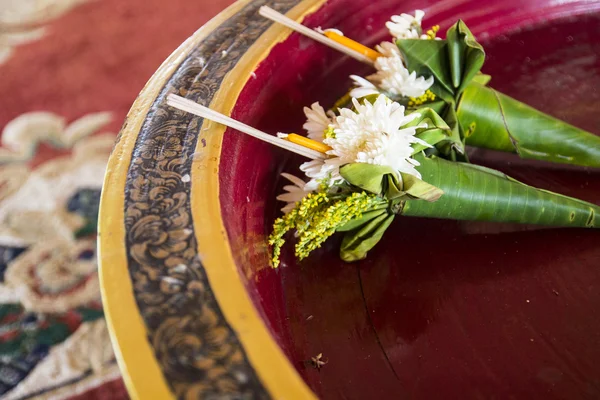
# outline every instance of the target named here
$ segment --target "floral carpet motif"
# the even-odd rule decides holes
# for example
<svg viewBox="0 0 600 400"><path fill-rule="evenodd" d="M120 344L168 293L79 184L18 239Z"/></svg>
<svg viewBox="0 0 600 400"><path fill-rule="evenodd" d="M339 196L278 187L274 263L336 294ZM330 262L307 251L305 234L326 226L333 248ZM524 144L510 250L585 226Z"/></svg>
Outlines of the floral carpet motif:
<svg viewBox="0 0 600 400"><path fill-rule="evenodd" d="M62 15L77 5L89 0L0 0L0 64L6 61L13 53L16 46L41 39L45 35L46 30L43 26L46 22Z"/></svg>
<svg viewBox="0 0 600 400"><path fill-rule="evenodd" d="M108 156L129 108L146 81L168 55L193 32L233 1L229 0L208 1L110 0L0 0L0 121L0 399L126 399L127 395L112 350L102 309L96 259L96 227L100 194Z"/></svg>
<svg viewBox="0 0 600 400"><path fill-rule="evenodd" d="M66 384L80 390L119 376L101 307L96 257L96 227L99 199L106 163L116 135L109 133L98 133L98 129L112 119L108 113L90 114L69 124L55 114L42 112L25 113L6 125L1 135L0 167L0 392L4 399L20 399L53 392ZM68 153L44 161L39 159L47 145Z"/></svg>

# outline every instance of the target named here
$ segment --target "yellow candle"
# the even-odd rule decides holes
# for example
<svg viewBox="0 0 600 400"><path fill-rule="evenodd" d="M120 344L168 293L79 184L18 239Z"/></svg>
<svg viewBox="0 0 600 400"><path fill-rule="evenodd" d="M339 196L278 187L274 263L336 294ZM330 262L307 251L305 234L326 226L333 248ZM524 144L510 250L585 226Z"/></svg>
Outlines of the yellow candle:
<svg viewBox="0 0 600 400"><path fill-rule="evenodd" d="M291 133L286 136L285 139L291 142L311 149L322 153L326 153L328 151L332 148L326 145L326 144L313 140L306 137Z"/></svg>
<svg viewBox="0 0 600 400"><path fill-rule="evenodd" d="M325 31L324 35L330 39L343 45L364 55L374 61L378 58L382 56L380 53L357 42L344 36L332 31Z"/></svg>

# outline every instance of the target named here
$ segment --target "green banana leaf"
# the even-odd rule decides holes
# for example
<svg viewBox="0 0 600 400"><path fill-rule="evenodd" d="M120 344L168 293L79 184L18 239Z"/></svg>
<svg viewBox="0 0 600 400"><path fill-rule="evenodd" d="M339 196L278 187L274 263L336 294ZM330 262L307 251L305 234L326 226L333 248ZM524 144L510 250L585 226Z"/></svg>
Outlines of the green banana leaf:
<svg viewBox="0 0 600 400"><path fill-rule="evenodd" d="M362 217L352 220L335 231L339 232L347 232L355 230L361 227L367 223L383 214L388 214L388 205L386 202L383 206L379 207L367 212L363 213Z"/></svg>
<svg viewBox="0 0 600 400"><path fill-rule="evenodd" d="M380 240L387 229L395 218L395 214L384 211L377 216L364 223L360 228L344 236L340 249L340 256L344 261L349 262L357 261L365 258L368 251L372 249Z"/></svg>
<svg viewBox="0 0 600 400"><path fill-rule="evenodd" d="M434 84L430 89L438 97L449 103L456 101L463 90L479 72L485 60L485 54L483 48L477 41L463 21L459 20L455 25L448 29L445 40L400 39L396 43L402 54L407 67L411 72L415 71L419 76L434 76Z"/></svg>
<svg viewBox="0 0 600 400"><path fill-rule="evenodd" d="M402 200L414 198L431 202L435 202L443 195L443 191L427 182L409 174L402 173L398 173L390 167L363 163L353 163L343 166L340 170L340 174L349 184L382 197L389 201L396 200Z"/></svg>
<svg viewBox="0 0 600 400"><path fill-rule="evenodd" d="M389 202L363 214L361 218L352 221L337 230L345 233L340 250L340 258L349 262L364 259L369 251L376 245L397 214L405 216L544 225L562 227L600 228L600 206L524 184L498 171L477 165L450 161L433 156L425 157L421 154L415 157L421 164L418 169L423 176L423 181L405 174L399 182L390 168L367 164L349 164L341 168L340 173L349 183L362 189L386 198ZM414 195L422 190L425 195Z"/></svg>
<svg viewBox="0 0 600 400"><path fill-rule="evenodd" d="M418 128L415 136L426 142L431 146L435 146L441 148L451 148L455 147L462 151L463 145L459 133L450 127L446 122L433 108L427 107L422 107L415 111L421 115L403 127L417 126L423 123L427 123L427 128ZM428 147L418 143L412 144L413 150L413 154L417 154Z"/></svg>
<svg viewBox="0 0 600 400"><path fill-rule="evenodd" d="M430 90L438 97L446 101L450 101L455 95L450 68L451 64L448 58L448 46L446 40L399 39L396 43L401 52L407 68L411 72L415 71L418 76L434 76L434 83Z"/></svg>
<svg viewBox="0 0 600 400"><path fill-rule="evenodd" d="M473 82L464 91L457 107L457 116L463 127L475 124L475 129L466 139L467 145L517 153L523 159L533 159L600 168L600 137L575 127L541 112L495 90Z"/></svg>
<svg viewBox="0 0 600 400"><path fill-rule="evenodd" d="M420 75L434 77L435 83L431 90L446 103L445 107L437 103L433 108L441 115L452 130L454 142L443 141L436 148L447 158L457 161L467 161L460 144L517 153L523 159L534 159L583 166L600 168L600 137L563 122L485 86L491 77L480 73L485 57L484 50L461 20L446 32L446 39L438 41L410 39L398 40L397 44L410 71L415 71Z"/></svg>
<svg viewBox="0 0 600 400"><path fill-rule="evenodd" d="M559 227L577 227L600 228L600 206L580 200L526 185L497 171L472 164L453 162L436 157L419 156L415 157L421 164L418 168L425 181L443 190L445 194L436 202L413 200L406 201L400 213L405 216L411 216L465 220L487 221L543 225Z"/></svg>

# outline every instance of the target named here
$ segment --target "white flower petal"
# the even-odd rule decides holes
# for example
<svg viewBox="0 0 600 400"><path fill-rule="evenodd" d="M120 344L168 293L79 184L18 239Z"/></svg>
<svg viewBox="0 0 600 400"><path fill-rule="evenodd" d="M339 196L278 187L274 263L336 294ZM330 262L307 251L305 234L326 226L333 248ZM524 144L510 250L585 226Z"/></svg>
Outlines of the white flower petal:
<svg viewBox="0 0 600 400"><path fill-rule="evenodd" d="M301 200L304 196L305 193L302 191L299 192L295 191L293 192L283 193L277 196L276 199L285 202L290 202L294 203ZM302 194L302 196L299 195Z"/></svg>
<svg viewBox="0 0 600 400"><path fill-rule="evenodd" d="M430 88L434 81L433 76L426 79L423 77L417 77L415 72L410 73L404 65L399 49L395 44L388 42L383 42L376 46L377 51L383 55L376 60L374 65L377 70L375 74L370 75L366 79L355 76L350 76L359 87L350 92L352 97L361 97L379 92L384 92L395 97L399 96L410 97L420 97Z"/></svg>
<svg viewBox="0 0 600 400"><path fill-rule="evenodd" d="M380 93L376 86L372 83L366 79L356 75L351 75L350 77L353 81L356 87L350 91L350 96L354 98L361 98L369 95L376 94Z"/></svg>
<svg viewBox="0 0 600 400"><path fill-rule="evenodd" d="M311 192L319 189L320 185L319 181L315 179L311 179L311 180L307 182L304 188L304 190Z"/></svg>
<svg viewBox="0 0 600 400"><path fill-rule="evenodd" d="M282 178L283 177L294 184L295 185L299 187L302 187L305 183L303 180L291 174L287 173L281 173Z"/></svg>
<svg viewBox="0 0 600 400"><path fill-rule="evenodd" d="M414 19L419 23L419 25L421 24L425 14L425 12L421 10L415 10L415 15Z"/></svg>
<svg viewBox="0 0 600 400"><path fill-rule="evenodd" d="M387 21L386 25L391 35L397 39L420 39L419 31L421 31L421 24L425 13L421 10L415 10L415 16L407 14L396 15L391 17L391 21Z"/></svg>
<svg viewBox="0 0 600 400"><path fill-rule="evenodd" d="M368 88L376 89L376 88L371 82L364 78L357 75L350 75L350 77L353 81L354 83L357 87Z"/></svg>
<svg viewBox="0 0 600 400"><path fill-rule="evenodd" d="M359 88L355 88L350 91L350 96L354 98L360 98L371 95L380 93L379 90L375 89L366 88L358 87Z"/></svg>
<svg viewBox="0 0 600 400"><path fill-rule="evenodd" d="M285 185L283 188L285 192L277 196L276 199L288 203L281 209L283 213L287 213L292 210L295 206L297 202L301 201L310 191L305 191L305 182L301 179L293 175L286 173L282 173L281 176L295 184L293 185Z"/></svg>
<svg viewBox="0 0 600 400"><path fill-rule="evenodd" d="M332 121L323 108L317 101L311 105L311 108L304 107L304 111L307 121L302 127L307 131L309 138L322 142L324 138L324 133L328 128Z"/></svg>

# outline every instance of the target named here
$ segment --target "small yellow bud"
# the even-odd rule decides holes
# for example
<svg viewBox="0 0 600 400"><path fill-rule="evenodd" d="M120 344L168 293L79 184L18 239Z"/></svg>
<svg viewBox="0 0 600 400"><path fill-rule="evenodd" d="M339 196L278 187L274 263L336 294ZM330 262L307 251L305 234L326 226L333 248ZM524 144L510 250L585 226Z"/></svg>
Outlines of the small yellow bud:
<svg viewBox="0 0 600 400"><path fill-rule="evenodd" d="M433 27L426 32L426 34L429 40L433 40L436 38L437 32L438 32L440 28L439 25L434 25Z"/></svg>
<svg viewBox="0 0 600 400"><path fill-rule="evenodd" d="M431 90L427 90L424 94L416 98L412 97L410 97L408 103L406 104L410 107L413 107L421 105L432 101L436 99L435 95Z"/></svg>

